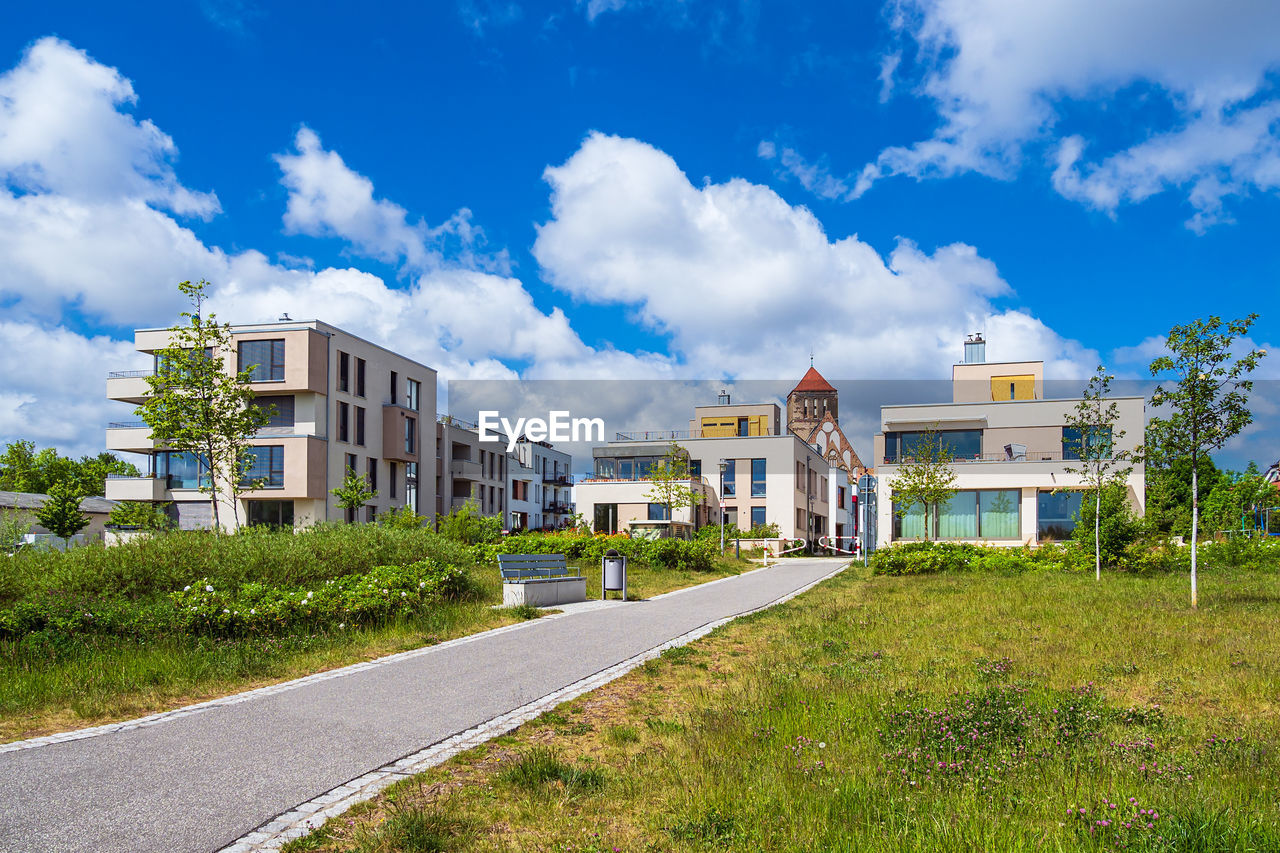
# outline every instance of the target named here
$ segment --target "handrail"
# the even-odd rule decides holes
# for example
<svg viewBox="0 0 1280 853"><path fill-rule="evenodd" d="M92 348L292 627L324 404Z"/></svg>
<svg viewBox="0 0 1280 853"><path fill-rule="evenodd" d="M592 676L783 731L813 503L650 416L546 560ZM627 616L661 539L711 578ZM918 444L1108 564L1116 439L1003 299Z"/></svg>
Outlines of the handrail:
<svg viewBox="0 0 1280 853"><path fill-rule="evenodd" d="M108 373L108 378L143 378L155 375L155 369L146 369L142 370L112 371Z"/></svg>
<svg viewBox="0 0 1280 853"><path fill-rule="evenodd" d="M802 543L795 547L784 549L780 548L776 556L803 550L808 546L808 541L802 538L780 537L779 542L780 546L785 543L790 542L797 542Z"/></svg>

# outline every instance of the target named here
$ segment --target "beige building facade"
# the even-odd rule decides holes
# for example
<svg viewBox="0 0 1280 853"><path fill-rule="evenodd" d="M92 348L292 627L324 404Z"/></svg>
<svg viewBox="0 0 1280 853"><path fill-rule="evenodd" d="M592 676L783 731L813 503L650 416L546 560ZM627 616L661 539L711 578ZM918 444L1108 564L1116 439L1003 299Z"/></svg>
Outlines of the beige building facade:
<svg viewBox="0 0 1280 853"><path fill-rule="evenodd" d="M251 385L258 404L272 408L269 423L252 438L254 463L249 476L265 481L264 487L242 493L233 506L230 495L219 495L219 513L227 527L233 522L299 527L330 520L371 520L384 510L405 506L428 515L434 502L436 370L318 320L296 321L285 318L276 323L233 326L230 352L215 353L229 373L252 367ZM145 475L138 478L111 477L107 483L107 498L167 503L178 526L188 529L212 526L212 509L207 495L199 490L201 471L196 458L155 445L144 423L110 423L106 437L107 449L145 455ZM348 469L366 477L377 494L350 519L329 490L341 486ZM106 394L111 399L139 405L149 393L146 370L109 373ZM169 344L169 329L148 329L135 331L135 349L152 355Z"/></svg>

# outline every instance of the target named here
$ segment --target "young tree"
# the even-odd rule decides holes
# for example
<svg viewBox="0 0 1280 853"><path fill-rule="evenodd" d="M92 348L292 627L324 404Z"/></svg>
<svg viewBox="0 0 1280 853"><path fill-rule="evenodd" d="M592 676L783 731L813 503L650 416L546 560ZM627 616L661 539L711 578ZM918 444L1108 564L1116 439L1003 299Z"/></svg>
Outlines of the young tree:
<svg viewBox="0 0 1280 853"><path fill-rule="evenodd" d="M269 421L271 409L253 405L255 394L249 386L254 364L236 372L225 362L235 357L229 324L218 324L215 315L202 316L201 308L208 282L180 282L179 290L189 298L194 310L180 314L188 322L172 327L169 346L157 351L156 373L147 379L151 393L136 411L150 429L154 442L172 451L193 454L201 471L200 488L211 500L215 531L221 529L218 495L229 495L233 511L233 526L238 526L238 497L245 491L262 486L260 482L246 477L252 461L250 438Z"/></svg>
<svg viewBox="0 0 1280 853"><path fill-rule="evenodd" d="M122 501L113 506L109 515L109 523L114 525L129 526L136 526L145 530L156 531L165 530L173 525L165 510L168 504L139 501Z"/></svg>
<svg viewBox="0 0 1280 853"><path fill-rule="evenodd" d="M929 540L929 519L936 507L950 500L956 492L955 483L956 477L951 465L954 460L954 452L943 443L935 423L924 431L910 448L903 447L897 476L890 482L894 504L894 513L900 518L905 517L913 506L921 504L924 511L924 539Z"/></svg>
<svg viewBox="0 0 1280 853"><path fill-rule="evenodd" d="M1067 419L1066 426L1075 433L1075 439L1068 442L1068 449L1075 454L1076 464L1065 466L1065 470L1079 475L1093 493L1094 500L1093 523L1096 579L1100 581L1102 541L1101 536L1103 493L1107 486L1126 477L1138 459L1137 452L1115 448L1127 431L1117 429L1119 414L1117 402L1109 400L1111 377L1100 364L1074 411Z"/></svg>
<svg viewBox="0 0 1280 853"><path fill-rule="evenodd" d="M342 486L331 490L331 494L337 498L338 505L346 510L349 518L358 521L357 510L378 494L370 485L365 474L357 474L352 468L348 468Z"/></svg>
<svg viewBox="0 0 1280 853"><path fill-rule="evenodd" d="M23 538L30 530L32 526L31 517L24 511L3 509L0 513L0 552L11 554L16 551Z"/></svg>
<svg viewBox="0 0 1280 853"><path fill-rule="evenodd" d="M89 524L89 518L80 512L81 494L70 482L59 482L49 488L47 501L34 514L39 523L51 533L66 541Z"/></svg>
<svg viewBox="0 0 1280 853"><path fill-rule="evenodd" d="M666 454L648 474L651 485L645 497L648 501L666 506L667 521L673 520L675 509L693 508L703 501L703 494L690 486L692 478L688 453L676 442L672 441Z"/></svg>
<svg viewBox="0 0 1280 853"><path fill-rule="evenodd" d="M1152 397L1153 406L1169 405L1168 418L1153 418L1149 431L1166 458L1186 457L1190 459L1192 515L1191 532L1191 602L1193 609L1197 606L1197 554L1199 515L1197 472L1200 459L1223 446L1253 420L1246 401L1253 384L1246 378L1266 354L1264 350L1252 350L1237 358L1230 351L1235 340L1246 335L1258 315L1254 312L1243 319L1224 323L1218 316L1172 327L1165 342L1169 353L1152 361L1149 367L1152 377L1166 376L1176 383L1169 389L1157 385Z"/></svg>

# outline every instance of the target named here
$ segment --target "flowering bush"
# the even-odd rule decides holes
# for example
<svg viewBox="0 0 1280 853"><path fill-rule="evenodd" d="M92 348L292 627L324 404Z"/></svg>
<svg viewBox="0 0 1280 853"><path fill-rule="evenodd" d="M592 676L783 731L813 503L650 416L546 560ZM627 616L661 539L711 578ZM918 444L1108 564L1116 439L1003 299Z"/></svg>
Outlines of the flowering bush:
<svg viewBox="0 0 1280 853"><path fill-rule="evenodd" d="M290 589L254 582L219 589L206 578L169 596L176 607L178 624L189 633L219 636L236 636L255 633L278 633L301 627L334 627L343 628L416 613L441 598L458 598L467 587L466 574L461 569L424 560L405 566L377 566L366 573L341 576L307 588Z"/></svg>

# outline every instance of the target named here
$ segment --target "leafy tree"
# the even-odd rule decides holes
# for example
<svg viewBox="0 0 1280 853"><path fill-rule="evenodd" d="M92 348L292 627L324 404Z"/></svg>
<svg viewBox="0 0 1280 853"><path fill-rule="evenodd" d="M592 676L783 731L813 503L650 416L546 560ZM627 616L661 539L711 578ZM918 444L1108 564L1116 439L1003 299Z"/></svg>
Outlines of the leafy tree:
<svg viewBox="0 0 1280 853"><path fill-rule="evenodd" d="M955 483L956 477L951 465L954 460L954 454L951 448L944 444L938 431L936 423L921 433L910 449L904 448L897 475L890 483L894 504L894 513L900 518L905 517L916 504L922 505L924 512L924 539L930 539L929 521L936 507L950 500L956 492Z"/></svg>
<svg viewBox="0 0 1280 853"><path fill-rule="evenodd" d="M1169 536L1190 537L1191 511L1191 463L1189 457L1171 460L1163 458L1163 452L1155 453L1148 452L1146 473L1147 501L1145 521L1152 532ZM1209 456L1199 459L1196 467L1198 499L1203 503L1224 476ZM1152 433L1148 427L1147 446L1149 451L1154 448Z"/></svg>
<svg viewBox="0 0 1280 853"><path fill-rule="evenodd" d="M167 529L173 524L164 510L169 504L154 503L138 501L122 501L113 507L109 515L109 524L125 526L136 526L146 530L158 531Z"/></svg>
<svg viewBox="0 0 1280 853"><path fill-rule="evenodd" d="M90 523L90 519L80 512L81 494L71 482L59 482L49 488L47 501L34 513L38 522L53 534L66 541Z"/></svg>
<svg viewBox="0 0 1280 853"><path fill-rule="evenodd" d="M172 327L169 346L157 351L156 373L147 379L151 393L137 411L149 428L156 443L174 451L193 454L201 471L200 489L210 497L215 530L221 530L218 495L229 495L233 511L233 526L238 526L239 494L261 486L261 481L246 477L252 461L250 438L268 422L272 408L253 405L255 395L249 385L253 364L236 373L227 363L235 357L229 324L219 324L213 314L203 318L201 308L208 282L178 284L179 290L189 298L194 310L180 313L187 323Z"/></svg>
<svg viewBox="0 0 1280 853"><path fill-rule="evenodd" d="M1275 505L1280 495L1273 484L1266 481L1255 463L1251 461L1244 472L1225 471L1203 501L1203 525L1210 534L1221 531L1240 531L1252 529L1254 513L1259 509Z"/></svg>
<svg viewBox="0 0 1280 853"><path fill-rule="evenodd" d="M23 537L29 532L32 526L31 516L24 511L3 509L0 513L0 551L7 553L13 553L21 542Z"/></svg>
<svg viewBox="0 0 1280 853"><path fill-rule="evenodd" d="M62 481L71 481L84 495L101 495L105 493L105 482L109 473L137 476L139 472L136 467L111 453L103 452L94 457L86 456L77 461L69 457L62 457L54 448L46 448L36 452L34 442L20 440L7 444L0 454L0 490L40 494L46 493L53 484Z"/></svg>
<svg viewBox="0 0 1280 853"><path fill-rule="evenodd" d="M1230 351L1235 340L1246 335L1258 315L1254 312L1245 318L1225 323L1217 316L1173 327L1165 340L1169 354L1154 359L1148 367L1153 377L1166 376L1174 382L1170 389L1158 385L1151 400L1154 406L1170 406L1168 418L1153 418L1149 432L1166 458L1188 457L1191 464L1191 602L1194 609L1197 605L1197 543L1200 502L1197 479L1198 463L1201 458L1222 447L1253 420L1246 402L1253 383L1247 378L1265 355L1265 350L1252 350L1237 358Z"/></svg>
<svg viewBox="0 0 1280 853"><path fill-rule="evenodd" d="M378 494L370 485L367 478L364 474L358 474L348 466L342 486L329 491L337 498L337 503L346 510L348 518L358 520L357 510Z"/></svg>
<svg viewBox="0 0 1280 853"><path fill-rule="evenodd" d="M1112 378L1100 364L1085 390L1083 397L1066 421L1066 426L1075 432L1077 438L1069 443L1069 449L1077 457L1075 463L1064 466L1068 472L1078 474L1093 493L1094 503L1092 518L1096 579L1100 581L1102 560L1102 543L1103 495L1110 485L1127 477L1138 457L1138 453L1115 447L1125 435L1125 430L1118 430L1119 413L1118 404L1109 398Z"/></svg>
<svg viewBox="0 0 1280 853"><path fill-rule="evenodd" d="M691 487L692 477L688 452L674 441L669 444L667 453L652 469L648 475L651 485L645 496L646 500L665 506L667 519L672 521L675 509L693 508L703 501L703 494Z"/></svg>
<svg viewBox="0 0 1280 853"><path fill-rule="evenodd" d="M1140 538L1144 530L1143 522L1136 517L1129 502L1127 485L1122 481L1113 479L1105 483L1101 490L1095 490L1095 501L1082 501L1079 521L1071 537L1083 548L1094 548L1096 560L1112 566L1123 559L1129 546Z"/></svg>

